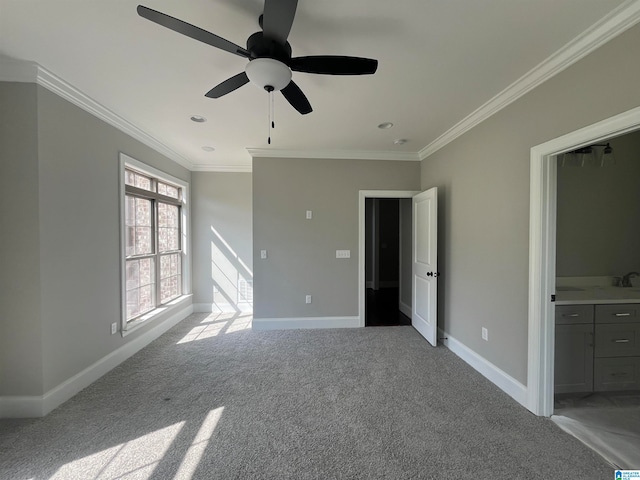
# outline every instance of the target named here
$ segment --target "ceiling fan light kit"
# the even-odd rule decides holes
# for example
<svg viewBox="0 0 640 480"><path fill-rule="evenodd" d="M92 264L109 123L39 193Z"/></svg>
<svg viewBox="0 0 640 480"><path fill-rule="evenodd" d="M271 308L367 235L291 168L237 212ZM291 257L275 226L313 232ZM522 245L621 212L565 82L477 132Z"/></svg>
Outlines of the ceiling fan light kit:
<svg viewBox="0 0 640 480"><path fill-rule="evenodd" d="M270 92L281 91L286 100L301 114L309 114L312 108L306 96L292 79L292 71L316 74L337 75L363 75L375 73L378 64L377 60L367 58L329 55L319 56L291 57L292 50L287 40L294 20L298 0L265 0L263 13L257 21L263 30L248 36L246 49L212 33L173 17L141 5L136 8L140 16L176 32L249 60L246 70L222 82L205 94L210 98L219 98L251 82Z"/></svg>
<svg viewBox="0 0 640 480"><path fill-rule="evenodd" d="M288 66L277 60L270 58L258 58L249 62L246 67L245 72L250 82L268 91L280 91L291 82L292 73Z"/></svg>

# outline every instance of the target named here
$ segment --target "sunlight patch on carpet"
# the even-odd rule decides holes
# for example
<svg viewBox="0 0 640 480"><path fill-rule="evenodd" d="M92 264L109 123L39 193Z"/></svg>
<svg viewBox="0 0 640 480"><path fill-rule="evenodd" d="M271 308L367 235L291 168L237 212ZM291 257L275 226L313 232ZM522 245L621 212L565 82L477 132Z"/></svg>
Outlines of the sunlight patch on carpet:
<svg viewBox="0 0 640 480"><path fill-rule="evenodd" d="M251 330L252 315L245 313L213 313L209 315L197 326L192 328L177 344L182 344L205 339L215 337L221 334L235 333L244 331Z"/></svg>
<svg viewBox="0 0 640 480"><path fill-rule="evenodd" d="M138 479L149 479L157 466L164 456L183 426L185 422L179 422L165 428L155 431L132 440L84 457L63 465L49 480L60 480L72 478L77 478L97 480L112 480L126 478L131 475Z"/></svg>
<svg viewBox="0 0 640 480"><path fill-rule="evenodd" d="M220 407L209 412L190 447L186 453L173 480L190 480L193 476L212 437L217 424L223 413L224 407Z"/></svg>

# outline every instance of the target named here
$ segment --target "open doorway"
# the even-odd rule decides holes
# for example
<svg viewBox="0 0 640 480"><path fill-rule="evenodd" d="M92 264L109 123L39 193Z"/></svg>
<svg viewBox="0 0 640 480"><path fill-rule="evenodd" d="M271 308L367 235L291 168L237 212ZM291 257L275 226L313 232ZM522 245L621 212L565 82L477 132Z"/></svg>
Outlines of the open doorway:
<svg viewBox="0 0 640 480"><path fill-rule="evenodd" d="M527 406L535 415L552 416L554 407L554 366L556 275L556 213L557 191L557 155L572 151L577 148L604 141L640 129L640 107L531 148L530 209L529 307Z"/></svg>
<svg viewBox="0 0 640 480"><path fill-rule="evenodd" d="M412 211L411 198L366 198L365 203L365 326L380 326L411 325L411 251Z"/></svg>
<svg viewBox="0 0 640 480"><path fill-rule="evenodd" d="M618 468L631 469L640 464L640 328L640 253L637 242L640 237L640 131L634 131L566 155L559 155L557 161L556 214L556 288L554 362L554 409L552 420L565 430L589 445ZM610 152L608 157L600 155L606 147Z"/></svg>
<svg viewBox="0 0 640 480"><path fill-rule="evenodd" d="M397 256L411 255L413 242L412 235L414 219L412 202L415 195L419 194L419 191L392 190L360 190L359 195L359 237L358 260L358 295L359 327L365 327L365 315L367 284L365 270L367 266L367 237L365 228L366 222L366 207L367 201L375 199L394 199L402 201L401 205L405 205L404 201L409 201L409 218L406 217L406 210L400 215L398 231L409 232L408 239L406 234L398 240L400 251ZM410 259L408 267L405 262L399 261L398 295L405 300L398 302L398 309L402 307L402 313L411 319L412 315L412 264ZM408 240L409 246L402 248ZM373 276L368 280L373 283Z"/></svg>
<svg viewBox="0 0 640 480"><path fill-rule="evenodd" d="M630 447L629 453L637 456L638 448L630 439L640 440L640 428L635 428L630 435L628 430L634 420L626 413L616 412L630 406L636 416L640 405L640 350L634 350L640 343L636 338L618 336L619 329L637 331L631 324L638 323L640 333L640 303L628 297L631 289L617 288L615 277L626 275L640 260L627 252L623 264L608 261L624 250L621 245L628 241L637 247L637 235L633 234L625 241L621 231L630 227L628 219L611 228L606 222L619 217L626 202L637 208L637 201L623 202L620 190L612 190L615 212L607 212L602 208L605 195L592 187L584 191L586 178L563 180L559 172L565 159L563 154L596 144L613 144L640 128L640 107L535 147L531 151L530 257L529 302L528 409L539 415L551 416L568 431L574 426L575 435L614 464L624 468L637 463L637 457L626 463L624 449ZM583 218L582 223L593 223L588 239L577 240L570 238L586 225L560 225L571 214L562 201L575 202L580 191L589 195L582 204L590 209ZM595 255L591 242L603 233L611 235L604 244L618 244L612 257L605 252ZM596 416L603 403L605 423L599 431L590 434L584 426L597 427ZM638 160L624 159L624 148L618 148L616 163ZM613 265L607 273L594 260L601 263L605 260ZM627 181L638 176L637 172L624 174L616 173ZM609 422L618 415L624 419L617 427ZM636 192L637 186L630 188L618 184L618 188ZM602 214L600 220L596 219L598 209ZM557 396L564 391L570 396ZM559 191L569 185L568 191Z"/></svg>

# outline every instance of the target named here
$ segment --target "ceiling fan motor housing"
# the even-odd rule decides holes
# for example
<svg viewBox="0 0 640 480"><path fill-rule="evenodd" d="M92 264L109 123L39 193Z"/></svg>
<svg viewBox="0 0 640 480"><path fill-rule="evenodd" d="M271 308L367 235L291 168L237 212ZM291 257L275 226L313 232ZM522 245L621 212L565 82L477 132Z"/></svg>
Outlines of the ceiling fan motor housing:
<svg viewBox="0 0 640 480"><path fill-rule="evenodd" d="M289 43L282 44L275 40L266 37L262 31L252 34L247 40L247 49L253 58L269 57L280 61L288 65L291 58L292 50Z"/></svg>

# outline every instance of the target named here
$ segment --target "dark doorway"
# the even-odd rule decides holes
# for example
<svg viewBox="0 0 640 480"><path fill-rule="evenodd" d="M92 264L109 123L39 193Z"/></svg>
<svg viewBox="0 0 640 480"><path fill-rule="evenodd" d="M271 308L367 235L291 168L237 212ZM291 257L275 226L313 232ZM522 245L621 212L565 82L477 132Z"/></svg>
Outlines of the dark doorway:
<svg viewBox="0 0 640 480"><path fill-rule="evenodd" d="M383 326L406 325L411 325L411 319L401 312L398 307L398 288L391 287L387 287L376 290L372 288L366 288L366 295L365 310L366 314L365 321L365 326Z"/></svg>
<svg viewBox="0 0 640 480"><path fill-rule="evenodd" d="M410 206L410 199L384 198L367 198L365 204L365 270L366 288L365 311L365 326L411 325L411 319L401 311L401 292L403 284L405 291L410 283L401 271L408 269L403 257L410 253L410 248L403 248L404 240L410 240L411 227L410 223L411 217L409 212L408 225L402 209ZM410 310L410 291L408 301Z"/></svg>

